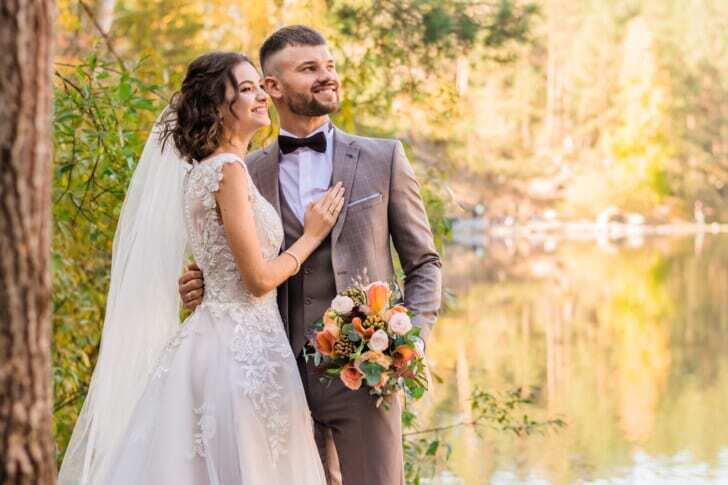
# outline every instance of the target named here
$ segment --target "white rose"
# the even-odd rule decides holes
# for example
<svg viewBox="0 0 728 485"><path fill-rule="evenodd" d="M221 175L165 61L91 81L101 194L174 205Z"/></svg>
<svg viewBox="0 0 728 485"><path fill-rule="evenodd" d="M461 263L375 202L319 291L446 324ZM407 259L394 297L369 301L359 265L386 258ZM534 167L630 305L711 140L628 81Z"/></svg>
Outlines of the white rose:
<svg viewBox="0 0 728 485"><path fill-rule="evenodd" d="M347 315L353 310L354 306L354 301L350 297L344 296L336 296L332 302L331 306L334 311L341 315Z"/></svg>
<svg viewBox="0 0 728 485"><path fill-rule="evenodd" d="M389 338L387 334L384 330L379 329L372 335L368 343L368 347L372 350L382 352L388 348L389 344Z"/></svg>
<svg viewBox="0 0 728 485"><path fill-rule="evenodd" d="M391 330L395 333L400 335L404 335L412 329L412 325L410 317L406 313L398 312L391 316L389 322L389 326Z"/></svg>

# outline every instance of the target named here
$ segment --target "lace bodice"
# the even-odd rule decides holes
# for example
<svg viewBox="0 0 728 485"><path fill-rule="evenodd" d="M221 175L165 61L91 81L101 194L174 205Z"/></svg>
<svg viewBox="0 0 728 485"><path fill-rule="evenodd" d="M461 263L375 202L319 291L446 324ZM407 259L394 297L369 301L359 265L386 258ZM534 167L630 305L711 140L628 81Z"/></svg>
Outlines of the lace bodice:
<svg viewBox="0 0 728 485"><path fill-rule="evenodd" d="M225 153L216 155L195 164L188 175L185 184L185 219L192 253L205 278L205 294L203 304L217 311L236 310L265 302L275 301L275 291L257 299L245 286L235 261L219 216L215 196L223 176L223 166L229 163L240 163L245 168L244 163L234 154ZM273 207L263 198L252 181L246 169L250 200L256 226L255 228L264 258L271 259L277 256L284 236L280 218Z"/></svg>
<svg viewBox="0 0 728 485"><path fill-rule="evenodd" d="M245 168L244 163L234 154L220 154L195 164L185 179L185 219L192 253L205 278L205 294L198 310L208 310L221 322L231 322L232 334L227 344L230 355L236 366L235 382L249 399L265 426L271 459L275 462L286 449L286 439L290 424L283 407L286 391L281 374L285 361L292 367L293 355L284 331L274 291L256 298L246 287L237 266L217 209L215 194L223 177L223 166L229 163L239 163ZM284 237L282 223L274 208L263 198L252 181L246 169L249 198L255 223L255 229L264 259L269 260L277 256ZM201 428L194 455L206 454L205 430L202 425L210 420L204 412L208 403L203 403L198 413ZM167 353L171 356L178 345L194 332L194 326L184 325L177 336L168 346ZM156 374L162 375L169 371L164 356Z"/></svg>

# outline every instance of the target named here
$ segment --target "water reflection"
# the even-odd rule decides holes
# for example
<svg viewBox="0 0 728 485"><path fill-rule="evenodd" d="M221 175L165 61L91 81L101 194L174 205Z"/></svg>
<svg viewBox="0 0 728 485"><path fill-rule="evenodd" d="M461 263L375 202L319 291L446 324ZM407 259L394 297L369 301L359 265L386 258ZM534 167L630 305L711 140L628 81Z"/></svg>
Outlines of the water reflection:
<svg viewBox="0 0 728 485"><path fill-rule="evenodd" d="M497 390L520 386L537 386L541 416L562 416L570 425L556 435L517 439L490 432L479 438L472 430L458 429L448 437L455 444L448 477L439 483L606 483L707 483L728 479L728 294L728 237L707 235L698 242L691 238L647 238L638 245L625 243L604 248L589 241L532 244L518 239L476 248L457 246L448 248L445 265L445 282L458 299L437 325L427 351L443 380L420 409L426 422L443 424L468 415L468 396L475 385Z"/></svg>

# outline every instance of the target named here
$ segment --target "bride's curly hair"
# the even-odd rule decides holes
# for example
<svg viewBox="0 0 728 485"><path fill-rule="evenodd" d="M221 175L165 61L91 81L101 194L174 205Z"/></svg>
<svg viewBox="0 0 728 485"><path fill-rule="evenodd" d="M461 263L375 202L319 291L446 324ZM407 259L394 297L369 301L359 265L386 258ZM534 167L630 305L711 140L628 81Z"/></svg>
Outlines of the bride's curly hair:
<svg viewBox="0 0 728 485"><path fill-rule="evenodd" d="M237 83L232 71L234 67L243 62L253 65L252 61L245 55L235 52L212 52L198 57L189 65L180 90L173 94L168 108L161 118L160 140L163 146L171 139L182 157L188 161L201 160L211 155L219 146L223 140L223 121L218 109L226 102L226 86L229 81L235 87ZM238 90L234 89L235 95L227 104L227 108L233 114L233 106L238 98Z"/></svg>

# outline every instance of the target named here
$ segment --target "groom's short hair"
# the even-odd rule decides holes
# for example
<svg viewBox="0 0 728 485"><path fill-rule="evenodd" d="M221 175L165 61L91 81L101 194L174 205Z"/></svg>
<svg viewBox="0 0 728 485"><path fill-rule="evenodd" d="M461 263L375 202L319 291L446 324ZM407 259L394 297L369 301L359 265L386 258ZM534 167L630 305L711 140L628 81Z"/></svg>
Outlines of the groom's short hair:
<svg viewBox="0 0 728 485"><path fill-rule="evenodd" d="M266 72L266 64L271 56L289 46L317 46L326 44L324 37L316 31L304 25L293 25L281 28L269 36L262 45L259 52L259 58L263 71Z"/></svg>

